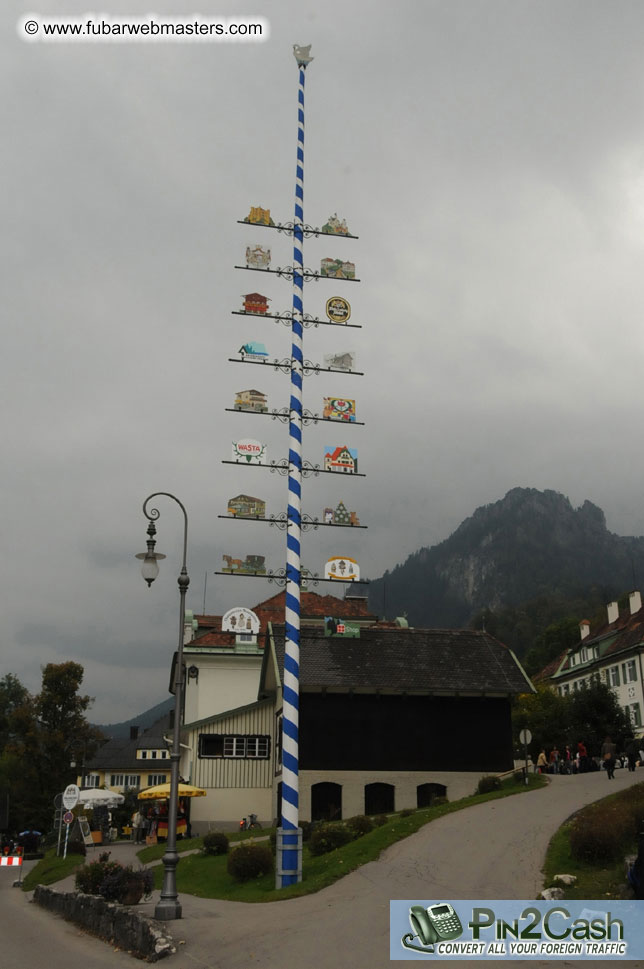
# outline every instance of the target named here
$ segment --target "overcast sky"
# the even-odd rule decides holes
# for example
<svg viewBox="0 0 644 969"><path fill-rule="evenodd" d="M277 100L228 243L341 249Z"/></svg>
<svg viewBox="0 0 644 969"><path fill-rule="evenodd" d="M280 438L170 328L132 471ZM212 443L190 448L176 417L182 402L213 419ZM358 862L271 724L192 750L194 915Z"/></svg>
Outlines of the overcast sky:
<svg viewBox="0 0 644 969"><path fill-rule="evenodd" d="M484 0L211 2L110 0L110 16L264 16L271 30L265 43L26 43L15 24L27 13L73 17L93 8L83 0L41 0L37 5L7 4L2 16L2 371L2 665L37 692L43 663L81 661L96 722L111 722L132 716L166 697L170 660L177 641L182 520L178 506L159 499L158 550L168 554L157 583L147 590L134 554L145 549L144 497L170 490L189 511L190 608L216 613L238 604L251 606L278 590L264 581L215 576L224 555L265 554L269 568L284 567L284 534L264 524L221 521L229 497L242 492L267 499L269 515L285 509L286 480L267 471L221 465L235 439L257 437L275 459L287 456L287 428L269 418L227 413L237 389L258 387L275 408L288 404L288 376L228 362L245 340L262 340L273 358L290 354L289 329L272 321L234 316L244 293L260 291L281 311L291 308L290 283L237 270L248 244L270 245L275 266L292 262L292 241L277 232L238 225L253 204L269 208L276 222L293 218L298 76L291 45L310 43L315 58L306 75L305 220L320 226L336 211L360 240L307 240L304 263L315 269L326 255L354 260L361 284L314 282L305 287L305 310L322 317L328 296L345 295L362 330L324 327L305 333L305 358L321 362L325 353L354 349L363 377L324 374L306 379L304 405L319 412L323 395L354 396L363 426L341 430L322 424L305 431L304 457L319 463L326 445L357 446L363 478L307 480L302 510L316 516L342 498L370 530L306 533L302 564L320 572L329 554L354 555L366 576L377 577L421 546L440 542L479 505L496 501L515 485L559 490L577 506L587 498L604 508L611 531L644 534L644 451L640 445L644 285L644 4L634 1Z"/></svg>

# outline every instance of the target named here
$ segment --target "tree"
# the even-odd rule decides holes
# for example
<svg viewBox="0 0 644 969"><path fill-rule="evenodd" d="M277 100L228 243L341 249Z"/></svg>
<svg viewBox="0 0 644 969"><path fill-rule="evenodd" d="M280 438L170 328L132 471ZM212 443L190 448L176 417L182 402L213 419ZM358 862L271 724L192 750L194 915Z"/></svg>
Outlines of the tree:
<svg viewBox="0 0 644 969"><path fill-rule="evenodd" d="M0 755L0 776L10 787L10 825L46 830L51 826L54 798L76 777L70 766L72 759L91 758L104 736L86 720L85 713L92 701L91 697L78 693L85 672L80 664L69 662L61 664L47 664L43 670L41 693L32 697L25 690L21 702L16 704L8 714L7 741Z"/></svg>
<svg viewBox="0 0 644 969"><path fill-rule="evenodd" d="M597 681L572 694L561 696L547 684L539 684L536 694L523 694L516 699L513 708L513 730L516 741L522 728L528 728L532 734L532 741L528 748L534 761L542 748L548 752L556 745L561 753L567 743L574 754L578 742L583 740L590 756L598 756L605 737L609 734L621 750L632 733L630 721L621 708L613 690L602 681Z"/></svg>
<svg viewBox="0 0 644 969"><path fill-rule="evenodd" d="M567 697L569 701L571 725L576 732L575 741L583 740L590 756L598 756L605 738L608 734L617 745L619 751L623 751L627 740L634 736L630 720L622 709L612 688L597 679L589 685Z"/></svg>
<svg viewBox="0 0 644 969"><path fill-rule="evenodd" d="M27 690L13 673L7 673L0 681L0 753L4 750L12 736L11 723L12 713L20 706L25 703L29 695Z"/></svg>

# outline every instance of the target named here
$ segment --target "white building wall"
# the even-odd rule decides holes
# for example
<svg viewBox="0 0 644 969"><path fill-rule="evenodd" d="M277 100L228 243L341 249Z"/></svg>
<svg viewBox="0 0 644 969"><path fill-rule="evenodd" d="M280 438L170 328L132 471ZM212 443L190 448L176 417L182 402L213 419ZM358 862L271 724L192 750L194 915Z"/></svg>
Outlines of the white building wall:
<svg viewBox="0 0 644 969"><path fill-rule="evenodd" d="M184 723L188 724L254 702L257 698L262 655L233 654L227 655L213 654L196 656L188 654L185 659L187 672L194 665L198 671L198 677L186 676Z"/></svg>

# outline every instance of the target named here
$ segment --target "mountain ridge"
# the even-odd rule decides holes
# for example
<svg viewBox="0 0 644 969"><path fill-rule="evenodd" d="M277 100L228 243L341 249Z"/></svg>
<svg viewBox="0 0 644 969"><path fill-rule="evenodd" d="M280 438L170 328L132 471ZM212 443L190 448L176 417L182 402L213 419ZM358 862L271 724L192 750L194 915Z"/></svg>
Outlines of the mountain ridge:
<svg viewBox="0 0 644 969"><path fill-rule="evenodd" d="M618 536L607 529L604 511L587 499L576 509L567 497L557 491L515 487L497 502L478 507L444 542L411 554L406 561L369 585L370 609L389 618L406 613L411 625L422 626L458 626L467 624L478 611L514 606L542 595L576 596L592 587L601 587L619 594L629 587L633 589L644 572L644 538Z"/></svg>

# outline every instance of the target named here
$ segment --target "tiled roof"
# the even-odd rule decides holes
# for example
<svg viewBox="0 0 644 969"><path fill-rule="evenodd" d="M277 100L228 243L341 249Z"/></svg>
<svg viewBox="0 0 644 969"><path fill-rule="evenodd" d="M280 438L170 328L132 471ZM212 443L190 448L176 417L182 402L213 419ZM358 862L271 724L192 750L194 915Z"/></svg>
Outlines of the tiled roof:
<svg viewBox="0 0 644 969"><path fill-rule="evenodd" d="M143 761L136 758L137 749L161 749L165 748L164 734L168 733L170 715L166 714L135 739L125 738L112 738L100 747L93 759L85 764L85 770L112 770L119 771L123 770L144 769L156 761Z"/></svg>
<svg viewBox="0 0 644 969"><path fill-rule="evenodd" d="M304 625L308 619L318 619L328 616L375 621L377 617L369 612L366 598L344 600L330 595L323 595L307 591L301 591L301 618ZM187 645L187 649L212 646L233 646L235 642L235 634L221 631L222 616L208 615L196 616L199 631L203 630L203 634ZM258 645L263 646L264 635L269 623L279 623L284 621L285 599L285 592L281 591L252 608L260 621L260 633L258 639Z"/></svg>
<svg viewBox="0 0 644 969"><path fill-rule="evenodd" d="M532 691L533 686L509 649L485 632L466 630L400 629L375 626L362 627L359 638L326 637L321 627L308 627L302 630L300 647L300 683L303 689L310 688L370 689L403 692L421 691L432 692L458 692L518 694ZM284 651L284 626L275 626L274 631L275 648L279 669L283 669Z"/></svg>

